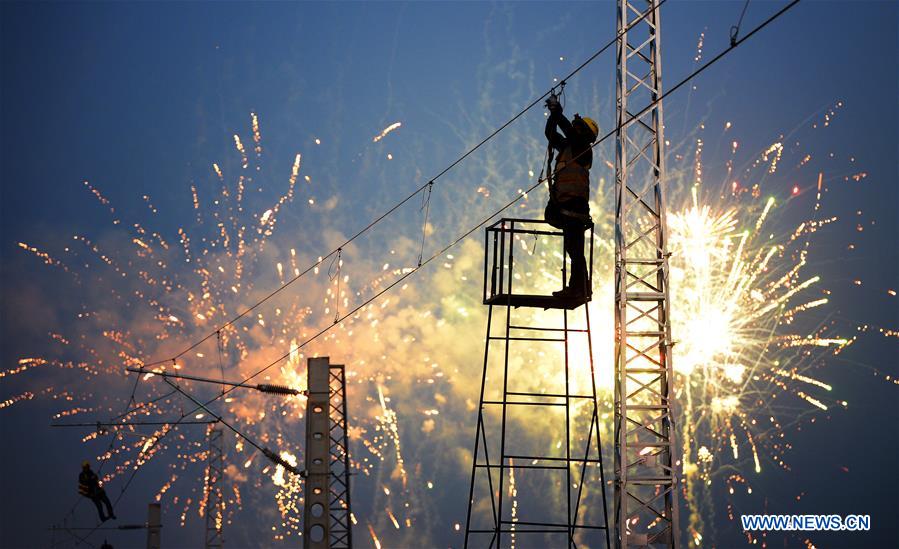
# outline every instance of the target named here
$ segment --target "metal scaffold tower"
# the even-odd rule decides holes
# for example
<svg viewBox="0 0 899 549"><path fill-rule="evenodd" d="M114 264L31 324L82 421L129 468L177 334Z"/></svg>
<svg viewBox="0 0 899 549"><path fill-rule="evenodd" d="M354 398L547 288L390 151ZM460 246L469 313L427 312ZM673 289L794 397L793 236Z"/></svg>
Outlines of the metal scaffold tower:
<svg viewBox="0 0 899 549"><path fill-rule="evenodd" d="M206 549L219 548L223 547L223 540L222 531L224 519L224 508L225 502L223 497L222 486L224 475L224 433L220 426L214 424L209 426L207 431L208 443L206 486L205 487L207 493L205 519L205 542L204 546Z"/></svg>
<svg viewBox="0 0 899 549"><path fill-rule="evenodd" d="M472 465L465 538L465 547L544 547L609 546L609 535L589 313L585 298L564 299L537 293L527 286L532 277L528 262L534 258L533 252L516 265L515 250L529 249L540 241L550 250L543 257L562 250L562 234L543 221L519 219L501 219L486 230L483 302L489 306L483 371ZM589 275L592 280L593 226L589 226ZM572 312L583 305L584 317L580 323L575 321ZM496 317L502 318L502 330L495 330ZM563 261L562 280L567 279Z"/></svg>
<svg viewBox="0 0 899 549"><path fill-rule="evenodd" d="M615 518L616 540L620 547L678 546L677 473L676 445L673 415L670 308L669 303L667 233L665 207L661 185L665 177L659 18L659 6L656 0L617 0L617 119L616 152L615 409Z"/></svg>
<svg viewBox="0 0 899 549"><path fill-rule="evenodd" d="M346 382L344 365L329 364L329 357L308 359L308 393L306 423L306 462L304 500L304 548L309 549L352 549L352 536L349 474L350 468L347 423Z"/></svg>

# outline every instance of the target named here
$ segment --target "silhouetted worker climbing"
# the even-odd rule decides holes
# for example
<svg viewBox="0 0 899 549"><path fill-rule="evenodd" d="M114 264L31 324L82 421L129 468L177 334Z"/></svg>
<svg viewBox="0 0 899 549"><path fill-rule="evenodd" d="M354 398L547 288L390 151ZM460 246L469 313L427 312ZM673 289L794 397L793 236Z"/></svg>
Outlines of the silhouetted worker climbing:
<svg viewBox="0 0 899 549"><path fill-rule="evenodd" d="M575 114L572 123L565 116L557 95L551 94L546 103L550 113L546 123L545 134L549 142L549 162L555 149L559 154L550 181L550 199L545 211L545 219L553 226L562 230L564 235L564 248L571 261L570 281L562 290L553 292L553 296L565 298L585 298L593 293L589 286L587 266L584 254L584 232L592 222L589 213L589 171L592 166L592 145L598 134L598 126L592 119ZM564 136L556 132L560 128Z"/></svg>
<svg viewBox="0 0 899 549"><path fill-rule="evenodd" d="M92 500L96 507L101 521L105 521L109 519L116 519L111 503L100 483L98 476L91 469L90 462L84 461L82 465L82 470L79 476L79 493L84 496ZM106 507L106 514L104 514L103 505Z"/></svg>

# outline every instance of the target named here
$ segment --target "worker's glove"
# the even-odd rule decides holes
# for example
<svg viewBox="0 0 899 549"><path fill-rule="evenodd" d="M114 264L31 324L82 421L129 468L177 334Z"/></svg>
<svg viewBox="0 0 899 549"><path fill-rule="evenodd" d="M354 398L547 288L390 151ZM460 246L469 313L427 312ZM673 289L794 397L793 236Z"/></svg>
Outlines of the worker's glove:
<svg viewBox="0 0 899 549"><path fill-rule="evenodd" d="M552 113L562 113L562 106L557 95L551 93L549 97L546 101L545 104L548 110Z"/></svg>

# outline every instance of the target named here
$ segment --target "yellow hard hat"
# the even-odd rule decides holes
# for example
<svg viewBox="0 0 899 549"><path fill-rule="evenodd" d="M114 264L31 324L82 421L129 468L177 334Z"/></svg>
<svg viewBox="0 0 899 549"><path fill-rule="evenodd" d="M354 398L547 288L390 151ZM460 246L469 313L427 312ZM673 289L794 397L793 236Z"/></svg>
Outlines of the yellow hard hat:
<svg viewBox="0 0 899 549"><path fill-rule="evenodd" d="M90 462L86 460L82 462L82 468L84 468L86 469L90 467Z"/></svg>
<svg viewBox="0 0 899 549"><path fill-rule="evenodd" d="M592 134L592 140L596 140L599 130L597 123L592 119L588 117L582 117L581 119L586 125L589 129Z"/></svg>

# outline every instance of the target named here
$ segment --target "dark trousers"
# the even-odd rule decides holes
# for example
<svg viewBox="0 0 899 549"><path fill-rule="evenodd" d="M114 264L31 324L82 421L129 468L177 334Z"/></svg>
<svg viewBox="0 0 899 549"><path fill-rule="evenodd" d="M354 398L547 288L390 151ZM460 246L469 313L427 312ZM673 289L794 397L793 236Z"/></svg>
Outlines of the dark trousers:
<svg viewBox="0 0 899 549"><path fill-rule="evenodd" d="M112 505L104 490L101 489L99 492L94 494L91 498L97 509L101 521L104 521L114 516ZM106 507L106 514L104 514L103 505Z"/></svg>
<svg viewBox="0 0 899 549"><path fill-rule="evenodd" d="M587 292L587 268L584 250L585 245L584 228L582 224L569 224L563 229L564 245L565 251L571 261L571 272L568 286Z"/></svg>
<svg viewBox="0 0 899 549"><path fill-rule="evenodd" d="M562 230L564 241L564 249L571 261L571 271L568 286L589 294L591 289L587 287L588 283L588 273L584 251L585 245L585 239L584 234L587 227L583 221L564 214L562 210L579 214L589 215L589 206L586 200L580 199L573 199L561 203L557 203L551 200L545 211L545 219L553 226Z"/></svg>

